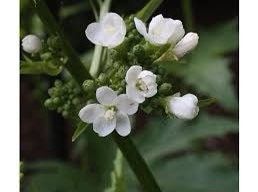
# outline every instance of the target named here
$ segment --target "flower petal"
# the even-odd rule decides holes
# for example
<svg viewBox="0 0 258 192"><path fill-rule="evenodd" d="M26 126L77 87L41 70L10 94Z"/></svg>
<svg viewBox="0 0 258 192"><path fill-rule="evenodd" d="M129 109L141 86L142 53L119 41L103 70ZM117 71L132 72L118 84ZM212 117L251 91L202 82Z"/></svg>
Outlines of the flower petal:
<svg viewBox="0 0 258 192"><path fill-rule="evenodd" d="M160 14L156 16L152 18L152 19L149 25L149 29L148 31L149 33L153 33L156 29L160 27L163 22L164 18L162 14Z"/></svg>
<svg viewBox="0 0 258 192"><path fill-rule="evenodd" d="M100 103L104 105L112 105L114 101L114 100L117 96L117 93L110 88L106 86L103 86L99 88L96 91L96 97L99 103Z"/></svg>
<svg viewBox="0 0 258 192"><path fill-rule="evenodd" d="M171 28L172 34L169 39L169 42L173 45L171 46L175 46L175 45L178 41L182 39L185 33L185 30L184 30L182 22L179 20L173 20L173 26Z"/></svg>
<svg viewBox="0 0 258 192"><path fill-rule="evenodd" d="M131 131L131 126L130 121L128 115L126 115L122 113L117 113L116 120L117 118L116 127L117 128L115 128L117 132L120 136L125 136L129 135L129 134Z"/></svg>
<svg viewBox="0 0 258 192"><path fill-rule="evenodd" d="M98 118L93 122L93 128L94 132L99 133L97 134L101 137L104 137L110 134L111 133L112 133L116 126L116 118L110 119L112 120L108 120L103 116L102 116Z"/></svg>
<svg viewBox="0 0 258 192"><path fill-rule="evenodd" d="M147 36L147 29L145 25L142 21L135 17L134 16L134 20L135 26L138 32L145 37Z"/></svg>
<svg viewBox="0 0 258 192"><path fill-rule="evenodd" d="M199 37L198 34L190 32L191 33L187 33L183 39L178 42L173 50L174 54L178 57L180 58L184 56L185 54L193 49L197 46Z"/></svg>
<svg viewBox="0 0 258 192"><path fill-rule="evenodd" d="M104 37L102 41L103 45L108 47L111 48L115 47L122 43L126 34L126 26L124 21L123 18L118 15L118 14L110 12L111 13L107 13L103 18L100 23L102 27L103 31L103 37Z"/></svg>
<svg viewBox="0 0 258 192"><path fill-rule="evenodd" d="M128 70L126 74L125 81L126 79L127 84L132 85L134 85L135 84L139 74L142 72L142 67L137 65L133 65L135 66L131 66Z"/></svg>
<svg viewBox="0 0 258 192"><path fill-rule="evenodd" d="M157 85L155 82L154 84L148 85L148 91L144 92L143 93L145 97L149 98L157 94Z"/></svg>
<svg viewBox="0 0 258 192"><path fill-rule="evenodd" d="M99 45L111 48L115 47L122 43L126 34L126 26L122 18L118 14L114 13L108 13L101 19L100 23L95 22L88 25L85 32L88 39L93 43L97 45Z"/></svg>
<svg viewBox="0 0 258 192"><path fill-rule="evenodd" d="M89 123L93 123L95 119L99 117L99 116L103 116L105 112L105 111L102 105L98 104L90 104L88 105L87 105L81 109L78 115L79 115L80 119L84 122Z"/></svg>
<svg viewBox="0 0 258 192"><path fill-rule="evenodd" d="M141 92L137 90L136 87L128 85L126 87L126 93L130 99L131 99L139 103L141 103L145 101L145 97L140 93Z"/></svg>
<svg viewBox="0 0 258 192"><path fill-rule="evenodd" d="M93 43L97 45L102 45L103 37L102 39L101 26L99 23L94 22L94 23L89 24L86 29L85 32L87 38Z"/></svg>
<svg viewBox="0 0 258 192"><path fill-rule="evenodd" d="M118 96L115 100L116 107L119 108L117 109L123 113L130 115L132 115L136 113L138 109L139 104L133 100L128 97L128 95L124 94L122 94Z"/></svg>

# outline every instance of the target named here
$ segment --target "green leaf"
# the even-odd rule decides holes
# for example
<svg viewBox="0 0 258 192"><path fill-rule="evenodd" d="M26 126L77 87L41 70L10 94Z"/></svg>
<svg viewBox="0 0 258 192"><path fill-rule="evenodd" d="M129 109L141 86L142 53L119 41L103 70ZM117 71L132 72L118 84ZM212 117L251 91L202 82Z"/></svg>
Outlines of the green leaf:
<svg viewBox="0 0 258 192"><path fill-rule="evenodd" d="M47 74L51 76L55 76L59 74L62 70L62 67L60 66L56 66L50 62L36 61L37 62L31 61L21 61L20 69L20 73L23 74L34 74L32 75L39 74Z"/></svg>
<svg viewBox="0 0 258 192"><path fill-rule="evenodd" d="M145 158L149 161L154 161L161 157L174 152L187 149L192 149L194 142L209 137L222 136L230 132L238 132L238 122L227 118L215 116L211 116L206 114L201 114L193 121L185 121L177 119L161 120L159 119L153 120L148 124L147 129L139 136L141 137L136 138L137 144L144 155Z"/></svg>
<svg viewBox="0 0 258 192"><path fill-rule="evenodd" d="M74 191L79 192L90 191L94 191L94 186L91 181L89 177L83 172L80 169L76 168L69 164L61 162L51 161L43 161L45 162L40 162L27 165L28 169L32 171L32 175L28 178L28 182L25 187L25 191L31 192L55 192L59 191L66 192L70 192Z"/></svg>
<svg viewBox="0 0 258 192"><path fill-rule="evenodd" d="M73 142L85 131L88 126L89 125L81 122L80 122L77 127L72 137L72 142Z"/></svg>
<svg viewBox="0 0 258 192"><path fill-rule="evenodd" d="M164 192L178 191L183 192L238 192L238 173L237 166L234 166L231 161L225 158L222 154L216 153L209 153L202 155L197 155L191 154L172 160L164 162L165 161L161 161L153 167L154 173Z"/></svg>
<svg viewBox="0 0 258 192"><path fill-rule="evenodd" d="M106 188L105 192L124 192L125 190L124 180L123 173L123 157L121 151L117 149L116 157L114 161L114 168L112 172L111 173L111 185L107 190Z"/></svg>
<svg viewBox="0 0 258 192"><path fill-rule="evenodd" d="M235 95L234 90L232 83L232 75L229 66L230 60L224 57L225 54L230 52L236 50L238 46L238 36L236 24L235 22L231 22L213 28L209 30L201 31L199 34L200 38L197 47L193 52L187 60L187 56L186 58L187 63L182 63L183 59L180 63L171 62L164 65L173 75L183 78L183 82L194 87L197 91L206 95L216 98L221 105L230 110L234 110L238 108L238 103Z"/></svg>

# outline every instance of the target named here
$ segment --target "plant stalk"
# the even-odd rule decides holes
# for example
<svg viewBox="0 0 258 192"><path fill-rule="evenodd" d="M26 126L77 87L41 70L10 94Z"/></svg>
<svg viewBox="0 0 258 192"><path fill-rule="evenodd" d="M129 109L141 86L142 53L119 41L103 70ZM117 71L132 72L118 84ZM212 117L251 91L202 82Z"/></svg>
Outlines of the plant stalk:
<svg viewBox="0 0 258 192"><path fill-rule="evenodd" d="M134 144L132 140L129 136L125 137L120 136L115 132L112 134L113 138L126 159L131 168L135 174L137 178L141 184L145 192L161 192L161 190L156 181L154 177L147 164L143 158Z"/></svg>
<svg viewBox="0 0 258 192"><path fill-rule="evenodd" d="M146 4L144 8L139 11L136 16L136 17L144 22L146 22L155 11L160 5L163 1L164 0L150 0L148 4Z"/></svg>
<svg viewBox="0 0 258 192"><path fill-rule="evenodd" d="M70 73L73 77L81 86L85 79L91 79L91 76L83 64L80 60L75 51L65 37L64 33L62 31L47 6L44 0L31 0L36 11L42 22L52 35L58 36L61 40L62 46L64 52L67 56L68 57L68 61L65 66Z"/></svg>
<svg viewBox="0 0 258 192"><path fill-rule="evenodd" d="M187 30L191 31L194 30L193 18L192 5L192 1L190 0L183 0L181 1L182 5L182 10L183 12L185 25Z"/></svg>

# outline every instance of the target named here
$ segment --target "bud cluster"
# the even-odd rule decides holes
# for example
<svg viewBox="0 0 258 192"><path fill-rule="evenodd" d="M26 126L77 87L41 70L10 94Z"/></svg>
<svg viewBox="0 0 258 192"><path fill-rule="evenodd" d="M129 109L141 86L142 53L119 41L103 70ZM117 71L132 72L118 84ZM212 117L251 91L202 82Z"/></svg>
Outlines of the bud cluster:
<svg viewBox="0 0 258 192"><path fill-rule="evenodd" d="M85 101L83 97L82 92L80 88L75 82L71 81L64 83L60 80L56 80L54 84L54 87L50 88L48 91L50 98L46 99L44 104L48 109L53 110L57 110L57 112L62 114L65 118L69 116L71 117L75 115L81 107L84 102L85 104Z"/></svg>

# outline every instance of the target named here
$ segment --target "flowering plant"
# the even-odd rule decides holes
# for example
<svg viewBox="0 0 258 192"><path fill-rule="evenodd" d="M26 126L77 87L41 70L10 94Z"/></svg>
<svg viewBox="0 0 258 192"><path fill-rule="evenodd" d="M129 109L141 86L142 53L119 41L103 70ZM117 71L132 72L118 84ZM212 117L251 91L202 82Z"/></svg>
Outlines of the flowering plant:
<svg viewBox="0 0 258 192"><path fill-rule="evenodd" d="M198 45L199 39L203 37L197 32L187 32L183 23L179 20L165 17L161 14L151 17L163 0L150 0L146 6L134 15L122 16L110 9L110 0L99 1L100 9L98 13L94 4L91 0L95 16L95 20L86 27L84 36L86 40L95 45L90 66L86 66L77 55L70 44L43 0L34 0L33 5L40 19L49 31L49 37L41 37L31 34L26 34L21 41L22 50L21 74L47 74L56 78L53 87L48 89L49 98L44 101L45 108L56 111L66 118L72 121L77 127L73 134L72 141L78 141L83 132L94 132L93 137L107 138L111 136L119 148L116 157L116 161L120 161L124 157L135 174L145 191L161 191L160 187L142 156L129 136L135 132L134 125L135 115L140 112L149 115L157 115L177 121L179 119L189 121L197 117L202 108L214 102L213 98L200 99L203 95L199 96L197 92L187 86L183 87L171 80L175 77L164 67L168 64L172 67L186 64L186 59ZM114 174L114 184L119 179L120 175L118 169ZM180 92L184 93L181 97Z"/></svg>

